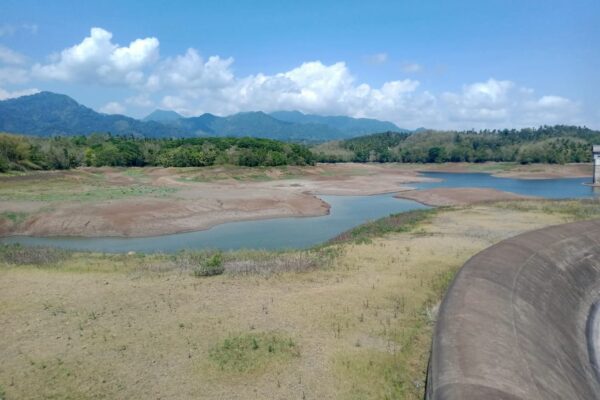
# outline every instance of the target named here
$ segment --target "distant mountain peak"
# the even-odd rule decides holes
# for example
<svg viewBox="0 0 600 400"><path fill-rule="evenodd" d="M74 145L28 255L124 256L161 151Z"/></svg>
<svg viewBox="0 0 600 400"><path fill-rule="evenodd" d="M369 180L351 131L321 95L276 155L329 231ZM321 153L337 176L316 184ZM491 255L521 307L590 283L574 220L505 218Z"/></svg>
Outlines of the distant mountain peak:
<svg viewBox="0 0 600 400"><path fill-rule="evenodd" d="M174 111L170 110L157 109L142 119L144 121L167 122L174 121L184 117Z"/></svg>
<svg viewBox="0 0 600 400"><path fill-rule="evenodd" d="M44 91L36 94L0 101L0 131L44 136L61 135L84 135L96 132L108 132L119 135L130 135L150 137L230 136L234 137L247 136L286 140L309 140L322 141L348 138L373 133L391 131L405 131L390 122L341 116L323 116L307 114L297 111L286 111L267 113L260 111L250 111L222 117L206 113L196 117L186 118L171 110L156 110L142 120L138 120L122 115L111 115L99 113L78 103L67 95Z"/></svg>

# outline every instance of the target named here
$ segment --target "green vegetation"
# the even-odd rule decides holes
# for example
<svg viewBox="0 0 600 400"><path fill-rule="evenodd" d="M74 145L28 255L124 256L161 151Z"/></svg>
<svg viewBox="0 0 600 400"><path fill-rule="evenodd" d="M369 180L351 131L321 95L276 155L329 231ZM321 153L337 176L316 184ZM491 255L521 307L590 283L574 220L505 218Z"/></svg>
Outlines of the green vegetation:
<svg viewBox="0 0 600 400"><path fill-rule="evenodd" d="M373 238L382 236L389 233L400 233L412 231L416 226L429 220L439 211L439 207L435 209L430 209L416 210L395 214L362 224L343 233L330 240L330 243L344 242L352 240L357 243L367 243Z"/></svg>
<svg viewBox="0 0 600 400"><path fill-rule="evenodd" d="M250 138L201 138L179 139L144 139L106 134L94 134L87 136L40 138L0 134L0 171L40 169L50 170L75 168L81 166L123 166L127 167L138 166L191 167L227 164L254 167L258 166L309 165L314 164L314 157L307 147L298 144L286 143L268 139Z"/></svg>
<svg viewBox="0 0 600 400"><path fill-rule="evenodd" d="M27 217L28 214L24 212L18 212L6 211L0 213L0 218L4 218L10 220L13 224L17 225L24 221Z"/></svg>
<svg viewBox="0 0 600 400"><path fill-rule="evenodd" d="M210 257L201 259L196 268L194 269L193 274L198 277L219 275L224 272L223 259L221 253L216 253Z"/></svg>
<svg viewBox="0 0 600 400"><path fill-rule="evenodd" d="M277 361L285 361L300 355L295 342L290 338L275 332L268 333L250 333L230 336L219 343L210 351L209 357L222 371L239 372L254 372L262 370L271 363Z"/></svg>
<svg viewBox="0 0 600 400"><path fill-rule="evenodd" d="M546 163L557 164L587 162L591 161L590 144L600 143L600 132L583 127L556 125L558 126L544 126L537 128L474 131L423 131L411 134L389 132L360 137L318 146L313 149L319 162L392 162L415 163L467 162L483 162L487 161L516 162L524 164L535 163Z"/></svg>
<svg viewBox="0 0 600 400"><path fill-rule="evenodd" d="M564 217L566 221L574 221L598 218L600 217L600 199L582 199L580 200L522 200L496 203L496 207L527 212L537 212L549 215L560 215Z"/></svg>
<svg viewBox="0 0 600 400"><path fill-rule="evenodd" d="M177 192L178 188L154 186L145 184L135 184L128 186L121 186L111 185L101 180L96 180L86 175L82 184L77 181L51 177L44 179L32 179L19 181L15 179L10 185L0 186L0 201L44 201L48 202L67 201L97 201L119 199L133 197L154 197L161 198ZM20 214L16 214L17 220Z"/></svg>

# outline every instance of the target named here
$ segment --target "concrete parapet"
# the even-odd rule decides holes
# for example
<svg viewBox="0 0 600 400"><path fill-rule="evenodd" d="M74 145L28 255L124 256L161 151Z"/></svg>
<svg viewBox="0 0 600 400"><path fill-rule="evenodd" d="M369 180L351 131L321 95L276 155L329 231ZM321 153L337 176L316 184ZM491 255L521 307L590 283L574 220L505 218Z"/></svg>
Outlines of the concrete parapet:
<svg viewBox="0 0 600 400"><path fill-rule="evenodd" d="M429 368L426 400L469 400L492 399L503 400L600 399L600 384L594 367L587 337L589 315L600 294L600 219L552 227L520 235L493 246L471 258L458 273L441 306L432 344L432 351Z"/></svg>

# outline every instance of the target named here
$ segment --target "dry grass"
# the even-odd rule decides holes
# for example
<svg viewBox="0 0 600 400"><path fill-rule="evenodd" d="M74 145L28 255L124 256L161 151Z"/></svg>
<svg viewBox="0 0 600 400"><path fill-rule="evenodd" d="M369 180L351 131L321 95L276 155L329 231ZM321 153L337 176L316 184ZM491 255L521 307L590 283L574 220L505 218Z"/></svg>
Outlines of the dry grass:
<svg viewBox="0 0 600 400"><path fill-rule="evenodd" d="M436 306L453 274L471 255L496 242L521 232L564 221L565 213L547 213L540 209L517 209L486 205L441 211L411 232L390 233L366 243L342 243L329 246L327 268L314 265L315 253L251 254L223 254L224 275L199 278L178 267L176 258L165 256L75 254L50 268L0 264L0 385L8 398L102 399L128 398L325 399L422 399L428 353ZM242 354L252 350L252 337L262 339L265 332L277 332L277 346L290 340L295 350L271 363L268 354L255 354L261 367L240 372L222 369L215 361L215 349L222 349L227 339L235 338ZM223 357L246 357L235 352Z"/></svg>

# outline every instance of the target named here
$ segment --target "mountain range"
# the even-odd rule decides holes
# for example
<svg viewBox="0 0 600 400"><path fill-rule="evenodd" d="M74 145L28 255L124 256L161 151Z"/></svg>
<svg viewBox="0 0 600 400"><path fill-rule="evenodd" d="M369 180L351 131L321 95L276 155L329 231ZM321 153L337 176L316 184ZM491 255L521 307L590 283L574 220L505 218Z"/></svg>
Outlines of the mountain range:
<svg viewBox="0 0 600 400"><path fill-rule="evenodd" d="M243 112L228 116L222 117L207 113L194 117L186 118L173 111L157 110L141 120L117 114L112 115L99 113L80 104L68 96L49 92L41 92L36 94L0 101L0 131L41 136L88 134L96 132L106 132L148 137L242 136L250 136L284 140L329 140L342 139L367 134L388 131L407 132L392 123L373 119L338 116L323 116L306 114L296 111L279 111L268 114L260 111L252 112Z"/></svg>

